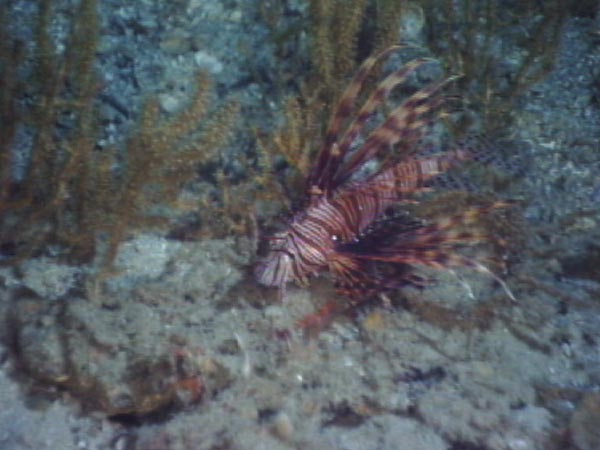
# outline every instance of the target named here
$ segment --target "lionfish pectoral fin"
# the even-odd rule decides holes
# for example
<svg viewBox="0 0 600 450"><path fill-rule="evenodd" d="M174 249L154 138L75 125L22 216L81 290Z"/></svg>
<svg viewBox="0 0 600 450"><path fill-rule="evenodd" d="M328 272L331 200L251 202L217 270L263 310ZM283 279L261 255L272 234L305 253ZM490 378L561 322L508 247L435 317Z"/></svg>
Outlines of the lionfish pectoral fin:
<svg viewBox="0 0 600 450"><path fill-rule="evenodd" d="M471 208L460 214L442 219L432 224L426 225L397 235L380 247L374 246L367 252L355 256L360 259L377 262L384 264L389 263L416 267L420 266L449 271L457 267L466 267L471 268L490 277L499 284L511 301L517 300L505 281L488 268L489 264L503 265L495 258L483 258L473 258L459 253L458 248L463 245L486 241L495 241L489 235L476 229L461 230L460 225L473 225L479 216L492 209L505 207L507 203L497 202L489 206Z"/></svg>
<svg viewBox="0 0 600 450"><path fill-rule="evenodd" d="M350 298L351 302L355 305L368 300L381 292L395 290L409 285L419 288L428 284L429 280L411 273L407 264L383 264L357 250L347 249L336 254L336 269L331 269L335 279L336 289L338 293Z"/></svg>
<svg viewBox="0 0 600 450"><path fill-rule="evenodd" d="M338 282L338 291L346 295L359 300L365 300L376 294L386 291L396 290L407 286L411 286L417 288L423 288L431 283L431 279L416 274L412 272L411 264L401 258L395 259L392 257L388 259L382 259L376 248L374 252L367 254L360 250L354 251L346 251L341 254L346 258L351 258L356 266L360 268L359 275L354 275L355 279L360 276L362 279L360 284Z"/></svg>
<svg viewBox="0 0 600 450"><path fill-rule="evenodd" d="M330 256L328 262L329 270L334 279L337 291L343 294L352 296L353 292L367 288L373 281L365 271L364 262L356 258L353 254L348 253L337 252Z"/></svg>

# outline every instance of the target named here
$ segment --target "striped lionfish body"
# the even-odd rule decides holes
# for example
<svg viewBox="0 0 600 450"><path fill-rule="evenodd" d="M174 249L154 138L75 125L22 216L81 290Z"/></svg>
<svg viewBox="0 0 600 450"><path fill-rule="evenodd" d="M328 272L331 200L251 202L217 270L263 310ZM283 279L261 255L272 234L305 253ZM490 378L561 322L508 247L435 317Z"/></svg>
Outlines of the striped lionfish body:
<svg viewBox="0 0 600 450"><path fill-rule="evenodd" d="M469 157L468 151L458 150L422 157L416 155L418 146L428 126L438 114L443 100L440 91L452 78L446 78L426 86L412 94L392 110L382 123L366 133L367 121L372 118L393 89L430 59L417 59L395 71L382 80L360 108L353 107L377 62L399 48L394 46L365 61L345 91L330 120L322 146L306 184L307 207L293 217L286 228L271 238L269 252L256 269L257 280L264 285L277 286L282 294L287 283L292 281L305 283L310 276L327 271L333 276L338 290L355 298L363 298L386 289L396 288L411 281L406 269L417 264L444 269L461 264L481 267L455 252L455 246L483 239L478 231L465 231L460 226L473 221L484 209L472 209L432 224L415 224L380 240L368 240L369 236L384 220L387 210L400 202L409 201L413 194L426 189L427 181ZM359 172L367 162L382 161L378 170L361 178ZM396 267L396 271L378 270L382 265ZM370 245L360 245L366 240Z"/></svg>
<svg viewBox="0 0 600 450"><path fill-rule="evenodd" d="M454 162L465 158L466 154L458 150L442 158L430 158L395 166L379 174L368 181L351 183L337 192L333 197L320 196L305 210L295 216L285 231L273 235L269 256L257 268L258 281L265 285L282 287L290 281L306 281L307 277L328 269L340 275L351 275L350 267L345 270L339 264L350 264L349 258L344 258L341 248L348 244L358 242L373 223L390 207L407 195L413 193L423 181L445 170Z"/></svg>

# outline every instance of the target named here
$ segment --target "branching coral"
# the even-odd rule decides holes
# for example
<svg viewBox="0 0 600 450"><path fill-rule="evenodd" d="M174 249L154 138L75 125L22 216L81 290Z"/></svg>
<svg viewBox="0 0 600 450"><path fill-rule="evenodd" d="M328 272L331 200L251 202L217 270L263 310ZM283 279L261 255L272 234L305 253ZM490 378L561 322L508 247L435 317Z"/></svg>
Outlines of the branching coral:
<svg viewBox="0 0 600 450"><path fill-rule="evenodd" d="M219 148L229 136L238 108L233 102L215 112L211 107L210 82L204 75L198 77L196 93L188 107L174 117L162 118L156 101L147 101L137 125L124 146L100 149L96 147L98 132L98 82L94 65L99 32L96 0L82 0L72 20L70 33L63 53L57 52L49 31L54 12L52 0L41 0L33 28L37 35L29 53L24 50L25 45L12 37L3 25L0 52L0 113L2 117L0 132L0 195L2 264L13 264L53 244L59 244L60 254L81 263L95 258L102 267L107 268L115 257L118 244L132 231L157 226L164 228L178 207L178 195L185 183L194 178L198 165L214 159ZM24 142L23 134L31 137L30 146L24 150L18 147ZM3 6L1 16L6 20L9 6ZM30 74L19 82L19 72Z"/></svg>
<svg viewBox="0 0 600 450"><path fill-rule="evenodd" d="M552 69L558 45L562 25L568 14L567 3L559 0L543 2L527 1L507 4L496 0L475 1L463 0L457 2L450 0L445 1L421 0L427 20L426 25L428 43L432 50L443 59L451 72L463 74L459 82L460 91L467 108L476 112L482 129L477 132L492 133L501 124L506 125L510 119L510 110L514 100L527 89L546 75ZM455 131L461 133L468 130L472 117L459 125Z"/></svg>

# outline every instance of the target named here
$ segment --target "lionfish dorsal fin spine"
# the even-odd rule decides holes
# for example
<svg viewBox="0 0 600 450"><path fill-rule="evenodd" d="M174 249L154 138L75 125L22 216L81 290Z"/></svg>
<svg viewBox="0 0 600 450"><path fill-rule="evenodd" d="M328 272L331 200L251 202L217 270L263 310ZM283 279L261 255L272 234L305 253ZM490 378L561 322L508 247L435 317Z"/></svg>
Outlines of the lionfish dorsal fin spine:
<svg viewBox="0 0 600 450"><path fill-rule="evenodd" d="M342 154L347 153L356 139L360 134L366 122L373 115L376 110L385 100L393 89L397 86L404 83L410 74L412 73L425 63L433 60L429 58L421 58L410 62L394 72L384 79L370 96L361 109L357 113L355 118L349 126L339 145Z"/></svg>
<svg viewBox="0 0 600 450"><path fill-rule="evenodd" d="M419 90L413 94L392 111L388 117L383 123L370 133L365 142L340 169L334 180L334 185L341 185L357 170L369 161L390 148L401 140L405 146L409 147L420 139L428 123L427 116L432 112L437 111L443 102L443 97L436 94L455 77L449 77L427 86Z"/></svg>
<svg viewBox="0 0 600 450"><path fill-rule="evenodd" d="M334 146L338 142L338 138L342 125L352 114L354 105L358 96L363 89L370 75L378 61L382 60L395 51L403 47L399 45L395 45L387 48L378 54L368 58L364 61L342 95L333 114L332 114L317 160L307 181L307 190L313 190L317 188L323 192L331 192L332 188L331 181L345 155L341 151L338 155L333 152Z"/></svg>

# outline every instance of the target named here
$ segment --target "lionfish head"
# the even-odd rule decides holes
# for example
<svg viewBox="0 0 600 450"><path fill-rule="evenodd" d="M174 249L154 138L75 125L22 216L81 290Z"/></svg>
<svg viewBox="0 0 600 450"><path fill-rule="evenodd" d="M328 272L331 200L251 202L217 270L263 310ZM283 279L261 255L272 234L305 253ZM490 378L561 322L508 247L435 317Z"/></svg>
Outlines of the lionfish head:
<svg viewBox="0 0 600 450"><path fill-rule="evenodd" d="M289 253L280 249L271 249L265 258L260 261L255 270L255 276L257 281L264 285L281 287L293 279L293 260Z"/></svg>

